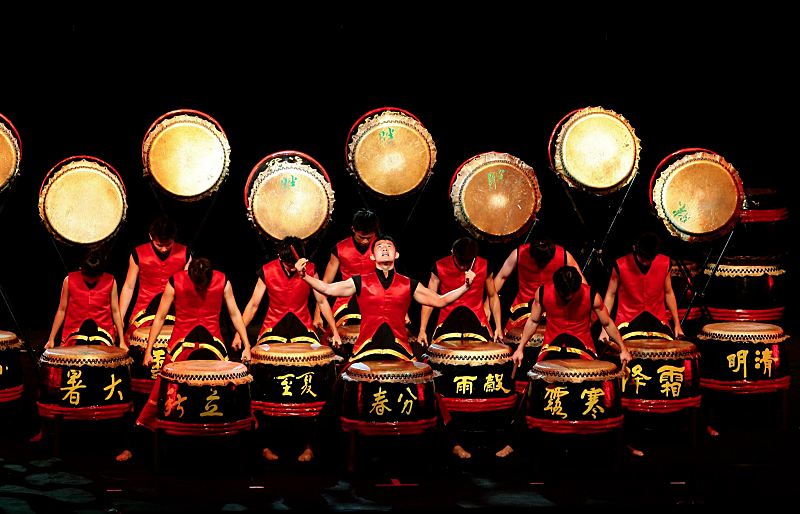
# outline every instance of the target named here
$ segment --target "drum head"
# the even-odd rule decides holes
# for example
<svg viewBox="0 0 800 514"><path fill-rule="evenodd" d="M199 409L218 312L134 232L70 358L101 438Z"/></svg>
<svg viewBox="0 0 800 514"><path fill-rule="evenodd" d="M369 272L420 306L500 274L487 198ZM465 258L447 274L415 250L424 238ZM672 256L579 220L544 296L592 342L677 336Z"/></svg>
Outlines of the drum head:
<svg viewBox="0 0 800 514"><path fill-rule="evenodd" d="M98 367L120 366L132 363L132 359L128 356L128 352L118 347L112 347L104 345L76 345L78 346L49 348L45 350L40 359L42 363L52 365L75 366L80 366L84 365Z"/></svg>
<svg viewBox="0 0 800 514"><path fill-rule="evenodd" d="M22 342L17 338L16 334L4 330L0 330L0 350L5 350L14 348L18 348L22 346Z"/></svg>
<svg viewBox="0 0 800 514"><path fill-rule="evenodd" d="M619 377L620 373L616 365L610 362L598 360L566 359L555 359L537 362L527 375L533 379L542 379L548 382L583 382L589 380L606 380Z"/></svg>
<svg viewBox="0 0 800 514"><path fill-rule="evenodd" d="M131 343L141 342L146 345L150 330L150 326L136 328L133 332L131 338ZM168 341L171 337L175 325L163 325L157 337L156 342L163 341Z"/></svg>
<svg viewBox="0 0 800 514"><path fill-rule="evenodd" d="M126 216L127 208L126 193L122 182L116 171L107 163L92 157L72 157L60 163L48 173L40 190L39 207L40 216L47 230L58 239L70 244L90 245L99 243L112 237L119 229Z"/></svg>
<svg viewBox="0 0 800 514"><path fill-rule="evenodd" d="M142 155L145 176L150 176L161 189L180 200L193 201L201 199L216 191L227 175L230 161L230 148L226 135L214 119L203 113L187 110L178 110L163 115L149 129L142 146Z"/></svg>
<svg viewBox="0 0 800 514"><path fill-rule="evenodd" d="M346 151L347 167L360 183L368 189L382 196L393 197L406 195L421 187L431 172L436 161L436 149L431 136L423 125L415 117L401 110L386 108L377 112L373 111L362 117L351 130Z"/></svg>
<svg viewBox="0 0 800 514"><path fill-rule="evenodd" d="M329 222L333 213L334 194L326 172L319 163L312 158L300 152L288 151L270 155L260 161L253 169L245 187L245 203L250 221L267 236L278 240L291 236L307 239L319 233Z"/></svg>
<svg viewBox="0 0 800 514"><path fill-rule="evenodd" d="M467 340L441 341L430 345L426 352L429 357L429 362L436 364L455 365L473 365L478 366L505 362L510 360L512 353L511 348L504 344L489 342L479 342Z"/></svg>
<svg viewBox="0 0 800 514"><path fill-rule="evenodd" d="M726 322L724 323L713 323L705 325L698 336L699 340L707 340L711 339L719 341L732 342L743 342L762 343L767 344L781 342L788 338L781 327L773 324L750 322Z"/></svg>
<svg viewBox="0 0 800 514"><path fill-rule="evenodd" d="M653 185L652 200L657 213L670 233L686 241L697 241L714 239L729 232L739 219L743 201L743 186L738 173L727 161L720 156L709 152L699 152L683 157L669 166L658 176Z"/></svg>
<svg viewBox="0 0 800 514"><path fill-rule="evenodd" d="M259 345L253 348L251 353L252 357L252 363L257 364L292 365L305 366L320 365L329 363L333 361L334 355L333 351L330 347L314 343L280 343L278 344L265 344Z"/></svg>
<svg viewBox="0 0 800 514"><path fill-rule="evenodd" d="M421 362L417 362L397 360L386 361L378 360L356 362L349 366L343 376L346 380L373 382L371 381L408 383L417 382L433 381L433 370L429 365Z"/></svg>
<svg viewBox="0 0 800 514"><path fill-rule="evenodd" d="M562 125L557 138L555 152L555 169L570 186L597 194L607 194L622 188L632 180L638 167L641 148L640 142L633 129L626 119L615 112L598 107L589 107L576 112Z"/></svg>
<svg viewBox="0 0 800 514"><path fill-rule="evenodd" d="M462 164L457 170L450 187L450 196L454 209L454 215L464 228L478 238L499 241L511 239L525 232L531 225L540 207L541 196L537 180L533 169L521 160L507 153L488 152L474 157Z"/></svg>
<svg viewBox="0 0 800 514"><path fill-rule="evenodd" d="M696 346L690 342L677 340L651 339L635 339L626 341L626 344L633 358L642 358L651 360L658 359L668 359L691 358L698 355Z"/></svg>
<svg viewBox="0 0 800 514"><path fill-rule="evenodd" d="M0 192L9 185L19 171L21 152L18 135L15 129L7 119L0 113Z"/></svg>
<svg viewBox="0 0 800 514"><path fill-rule="evenodd" d="M224 385L228 383L240 384L249 382L253 380L249 374L247 368L244 364L230 361L198 360L186 360L188 361L172 362L164 365L160 373L162 377L171 381L193 385Z"/></svg>

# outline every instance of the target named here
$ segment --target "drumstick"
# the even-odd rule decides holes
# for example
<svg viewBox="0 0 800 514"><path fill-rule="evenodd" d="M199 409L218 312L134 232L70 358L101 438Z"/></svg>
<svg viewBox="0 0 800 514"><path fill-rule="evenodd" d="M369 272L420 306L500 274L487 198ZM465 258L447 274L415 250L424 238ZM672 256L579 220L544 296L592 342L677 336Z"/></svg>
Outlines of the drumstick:
<svg viewBox="0 0 800 514"><path fill-rule="evenodd" d="M296 261L299 261L300 259L300 258L296 250L293 245L290 245L290 248L294 257L295 257Z"/></svg>
<svg viewBox="0 0 800 514"><path fill-rule="evenodd" d="M518 367L516 362L514 362L514 363L511 375L511 376L512 381L515 377L516 372Z"/></svg>
<svg viewBox="0 0 800 514"><path fill-rule="evenodd" d="M470 271L472 271L475 263L476 261L476 257L474 257L472 262L469 268Z"/></svg>

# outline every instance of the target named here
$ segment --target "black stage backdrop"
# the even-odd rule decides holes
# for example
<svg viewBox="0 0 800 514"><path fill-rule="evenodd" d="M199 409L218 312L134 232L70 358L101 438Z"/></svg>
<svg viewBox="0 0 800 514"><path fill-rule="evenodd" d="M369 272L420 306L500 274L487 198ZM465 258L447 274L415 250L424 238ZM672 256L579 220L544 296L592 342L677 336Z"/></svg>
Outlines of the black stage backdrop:
<svg viewBox="0 0 800 514"><path fill-rule="evenodd" d="M598 105L626 116L642 141L640 174L606 248L607 261L628 250L635 234L645 228L658 231L670 252L703 254L708 245L688 245L671 238L648 204L648 183L656 164L669 153L687 147L705 147L720 153L739 170L746 187L776 187L792 202L793 146L782 141L781 119L792 119L784 33L776 27L769 40L752 40L741 28L701 21L702 17L688 17L667 28L647 22L624 27L589 17L554 28L540 18L534 20L515 13L458 20L422 20L411 14L367 20L332 11L307 20L303 13L279 16L176 18L154 23L141 14L120 15L112 22L72 11L50 20L14 24L8 37L17 47L0 83L0 111L16 125L22 141L22 171L11 189L2 194L0 281L21 327L41 334L51 324L65 270L56 248L62 253L68 269L76 268L83 252L51 241L37 214L38 190L47 171L65 157L84 154L99 157L118 169L127 187L128 217L110 249L110 267L121 286L131 248L146 240L147 225L161 203L179 224L179 238L230 276L240 308L248 301L257 269L273 249L248 222L242 199L244 184L254 164L272 152L291 149L310 154L328 170L335 193L335 208L329 230L307 244L317 264L324 267L330 247L348 233L351 215L365 203L378 212L385 229L400 240L399 271L426 282L433 261L447 253L453 240L466 233L454 219L447 186L457 167L468 158L486 151L509 152L534 167L542 193L542 207L534 235L547 234L568 247L582 264L592 245L602 239L623 193L599 197L572 190L587 227L582 227L559 179L548 167L547 141L557 121L573 109ZM214 199L186 205L154 192L142 173L141 142L149 125L165 112L183 107L212 115L226 131L231 145L231 172ZM384 106L400 107L414 113L432 134L438 153L433 175L423 192L397 201L380 200L359 189L343 164L348 129L365 111ZM480 243L495 270L520 239L505 244ZM588 276L603 291L608 273L598 265ZM6 306L0 307L0 327L17 330ZM790 305L789 324L797 311ZM795 228L785 235L789 245Z"/></svg>

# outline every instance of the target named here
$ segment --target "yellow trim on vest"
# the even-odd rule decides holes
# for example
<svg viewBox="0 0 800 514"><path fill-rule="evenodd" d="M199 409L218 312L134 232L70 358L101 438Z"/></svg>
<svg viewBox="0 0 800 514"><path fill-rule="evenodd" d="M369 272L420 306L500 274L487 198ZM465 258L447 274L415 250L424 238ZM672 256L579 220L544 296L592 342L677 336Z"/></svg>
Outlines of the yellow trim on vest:
<svg viewBox="0 0 800 514"><path fill-rule="evenodd" d="M177 361L178 356L187 348L206 349L217 355L218 359L226 362L228 359L227 355L223 355L216 346L208 343L195 343L182 341L178 343L175 349L171 354L172 361ZM218 339L214 338L214 341L222 345L222 342Z"/></svg>

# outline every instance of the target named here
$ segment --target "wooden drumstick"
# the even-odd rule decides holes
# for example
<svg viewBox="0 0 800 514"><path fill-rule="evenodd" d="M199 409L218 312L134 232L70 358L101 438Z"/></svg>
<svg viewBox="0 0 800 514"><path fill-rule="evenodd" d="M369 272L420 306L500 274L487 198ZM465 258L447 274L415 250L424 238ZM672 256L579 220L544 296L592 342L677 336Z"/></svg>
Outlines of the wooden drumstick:
<svg viewBox="0 0 800 514"><path fill-rule="evenodd" d="M477 257L474 257L472 262L469 268L470 271L472 271Z"/></svg>
<svg viewBox="0 0 800 514"><path fill-rule="evenodd" d="M296 261L300 261L300 257L297 252L293 245L290 245L290 248L294 257L295 257Z"/></svg>

